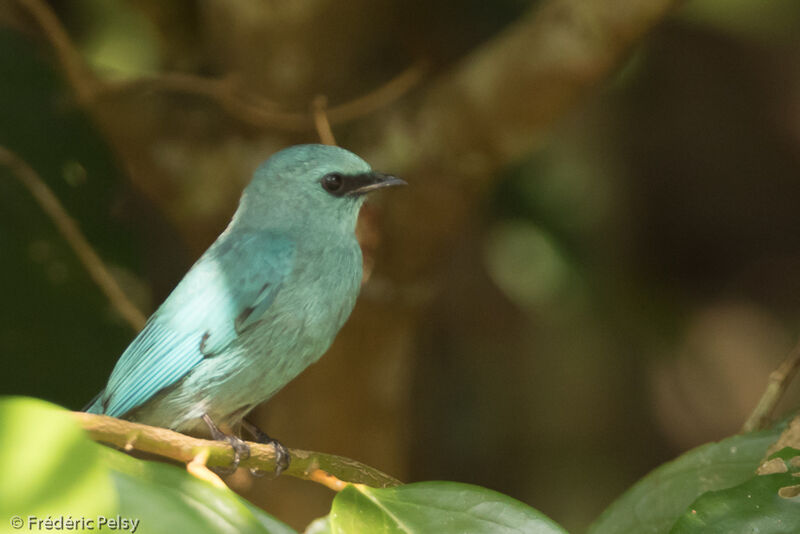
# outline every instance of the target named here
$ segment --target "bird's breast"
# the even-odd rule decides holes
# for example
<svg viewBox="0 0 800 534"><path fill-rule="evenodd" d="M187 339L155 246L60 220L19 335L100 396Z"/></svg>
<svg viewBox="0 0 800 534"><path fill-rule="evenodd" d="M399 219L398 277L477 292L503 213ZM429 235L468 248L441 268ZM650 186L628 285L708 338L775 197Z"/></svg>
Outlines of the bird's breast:
<svg viewBox="0 0 800 534"><path fill-rule="evenodd" d="M361 252L355 239L345 245L334 245L300 248L296 257L296 265L289 277L283 283L276 296L274 303L258 326L259 332L253 332L253 340L258 344L265 344L264 348L274 353L276 349L287 358L304 367L316 360L326 351L352 311L359 291L362 273Z"/></svg>

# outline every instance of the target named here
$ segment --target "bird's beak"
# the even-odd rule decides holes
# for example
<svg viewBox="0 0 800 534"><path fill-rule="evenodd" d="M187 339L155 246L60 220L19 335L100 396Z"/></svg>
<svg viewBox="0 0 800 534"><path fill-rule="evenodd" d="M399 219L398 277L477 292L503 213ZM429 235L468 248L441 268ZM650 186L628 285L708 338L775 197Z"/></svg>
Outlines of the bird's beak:
<svg viewBox="0 0 800 534"><path fill-rule="evenodd" d="M396 176L375 172L370 172L354 175L345 176L347 190L346 195L351 196L359 196L381 188L404 185L408 183Z"/></svg>

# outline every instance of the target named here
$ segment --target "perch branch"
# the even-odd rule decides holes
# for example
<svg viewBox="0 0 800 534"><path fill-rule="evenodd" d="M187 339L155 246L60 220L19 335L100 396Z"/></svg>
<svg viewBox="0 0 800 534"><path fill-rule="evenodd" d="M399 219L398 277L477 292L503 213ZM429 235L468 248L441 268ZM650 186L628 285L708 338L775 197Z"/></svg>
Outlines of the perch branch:
<svg viewBox="0 0 800 534"><path fill-rule="evenodd" d="M762 429L766 427L776 406L781 399L788 386L800 368L800 341L779 366L770 374L767 386L755 408L742 427L741 432L746 433Z"/></svg>
<svg viewBox="0 0 800 534"><path fill-rule="evenodd" d="M146 319L139 309L130 301L81 231L73 218L69 215L53 192L32 168L17 155L0 145L0 164L8 167L33 196L35 200L52 221L61 235L72 249L91 277L100 288L121 317L136 331L141 330L145 323Z"/></svg>
<svg viewBox="0 0 800 534"><path fill-rule="evenodd" d="M233 449L225 442L215 441L195 438L166 429L131 422L103 415L74 412L75 417L93 440L128 451L135 450L163 457L187 464L197 459L202 452L204 463L209 467L228 467L233 459ZM289 448L291 459L290 467L283 473L291 476L320 483L332 489L341 489L343 481L364 484L375 487L386 487L399 485L400 481L373 468L348 458L316 452ZM270 445L248 442L251 453L249 458L241 461L240 466L270 472L275 469L275 449Z"/></svg>

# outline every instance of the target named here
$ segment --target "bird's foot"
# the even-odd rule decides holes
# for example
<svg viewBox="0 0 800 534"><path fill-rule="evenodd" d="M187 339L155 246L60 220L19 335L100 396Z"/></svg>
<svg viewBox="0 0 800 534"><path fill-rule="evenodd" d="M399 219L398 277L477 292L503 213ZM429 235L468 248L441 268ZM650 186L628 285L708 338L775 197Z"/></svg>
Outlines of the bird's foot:
<svg viewBox="0 0 800 534"><path fill-rule="evenodd" d="M246 420L242 420L242 425L247 431L253 435L255 441L259 443L272 445L275 452L275 462L274 477L277 477L289 467L291 461L291 457L288 449L281 443L277 440L272 438L254 424ZM252 475L260 477L265 475L266 473L255 468L250 470Z"/></svg>
<svg viewBox="0 0 800 534"><path fill-rule="evenodd" d="M230 466L224 469L220 468L214 468L215 472L222 476L226 476L235 472L238 467L241 460L246 460L250 455L250 447L239 437L232 435L226 434L219 429L208 414L204 414L203 419L209 428L213 440L221 441L227 441L231 446L234 452L234 456Z"/></svg>

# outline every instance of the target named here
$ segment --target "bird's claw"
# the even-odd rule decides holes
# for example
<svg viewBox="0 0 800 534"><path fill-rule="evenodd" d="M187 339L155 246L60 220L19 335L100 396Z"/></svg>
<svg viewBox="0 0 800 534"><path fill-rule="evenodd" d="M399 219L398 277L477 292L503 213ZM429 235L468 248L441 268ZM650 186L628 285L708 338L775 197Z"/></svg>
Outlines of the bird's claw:
<svg viewBox="0 0 800 534"><path fill-rule="evenodd" d="M267 473L267 472L254 467L249 469L251 476L255 477L260 478L264 477Z"/></svg>
<svg viewBox="0 0 800 534"><path fill-rule="evenodd" d="M275 477L279 476L290 466L291 458L289 451L283 444L274 439L270 441L275 451L276 460L275 473Z"/></svg>
<svg viewBox="0 0 800 534"><path fill-rule="evenodd" d="M218 467L214 468L216 473L221 476L226 476L235 472L238 468L241 461L250 458L250 447L242 440L236 436L228 435L224 435L219 441L227 441L233 449L234 455L230 465L226 468L222 468Z"/></svg>
<svg viewBox="0 0 800 534"><path fill-rule="evenodd" d="M240 438L236 436L226 434L220 430L207 414L203 414L203 419L206 423L208 427L213 439L219 441L227 441L232 447L234 454L231 464L226 468L215 468L214 471L221 476L226 476L235 472L242 460L247 460L250 456L250 447Z"/></svg>
<svg viewBox="0 0 800 534"><path fill-rule="evenodd" d="M234 456L230 468L234 470L237 468L241 460L247 460L250 456L250 447L241 439L235 436L230 435L226 437L228 442L230 443L234 451Z"/></svg>
<svg viewBox="0 0 800 534"><path fill-rule="evenodd" d="M277 440L272 438L252 423L245 420L242 425L253 435L255 441L259 443L272 445L275 453L275 462L274 477L278 477L290 466L291 460L291 456L288 449L281 443ZM263 471L256 469L251 469L251 474L260 477L266 475Z"/></svg>

